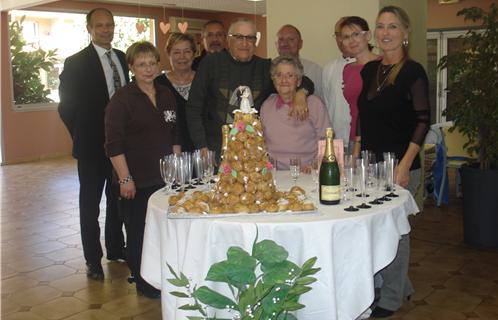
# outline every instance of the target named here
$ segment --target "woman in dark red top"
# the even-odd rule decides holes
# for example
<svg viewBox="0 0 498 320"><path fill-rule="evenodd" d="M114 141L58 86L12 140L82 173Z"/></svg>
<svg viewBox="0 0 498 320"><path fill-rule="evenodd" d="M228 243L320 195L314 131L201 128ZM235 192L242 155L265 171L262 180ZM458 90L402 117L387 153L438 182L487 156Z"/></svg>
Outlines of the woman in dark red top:
<svg viewBox="0 0 498 320"><path fill-rule="evenodd" d="M176 106L175 97L169 89L153 82L159 71L159 51L149 42L138 42L130 46L126 53L126 59L130 70L135 74L135 81L120 89L112 98L106 110L105 120L106 138L105 146L107 155L110 159L117 174L120 190L120 208L124 216L127 232L127 261L137 288L137 292L151 298L160 298L160 291L154 288L142 279L140 275L141 258L147 203L150 196L164 185L159 170L159 159L172 152L181 153L180 129L177 124Z"/></svg>

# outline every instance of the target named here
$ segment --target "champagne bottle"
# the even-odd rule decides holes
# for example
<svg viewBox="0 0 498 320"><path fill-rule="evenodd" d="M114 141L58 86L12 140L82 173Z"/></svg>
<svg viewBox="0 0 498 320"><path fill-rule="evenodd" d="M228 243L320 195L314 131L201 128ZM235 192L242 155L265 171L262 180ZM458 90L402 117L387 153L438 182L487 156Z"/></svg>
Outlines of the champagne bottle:
<svg viewBox="0 0 498 320"><path fill-rule="evenodd" d="M325 151L320 168L319 181L319 198L321 204L330 205L334 205L340 203L340 173L338 164L334 153L333 142L333 132L332 128L326 128L326 142Z"/></svg>

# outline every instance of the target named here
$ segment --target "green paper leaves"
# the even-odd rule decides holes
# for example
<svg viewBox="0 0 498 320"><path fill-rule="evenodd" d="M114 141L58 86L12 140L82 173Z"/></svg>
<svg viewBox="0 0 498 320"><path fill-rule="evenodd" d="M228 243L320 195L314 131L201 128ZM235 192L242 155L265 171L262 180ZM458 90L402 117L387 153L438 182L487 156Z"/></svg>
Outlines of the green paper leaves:
<svg viewBox="0 0 498 320"><path fill-rule="evenodd" d="M230 135L235 135L240 131L235 127L230 130Z"/></svg>
<svg viewBox="0 0 498 320"><path fill-rule="evenodd" d="M205 280L226 283L233 294L232 298L217 292L206 286L192 289L188 279L182 272L179 277L169 265L167 265L174 278L166 280L173 285L185 288L186 292L176 291L169 292L175 297L193 299L193 303L180 306L179 309L199 312L203 317L188 316L187 319L192 320L209 319L207 320L221 319L216 316L208 316L206 306L221 310L230 309L240 313L241 320L258 319L296 320L295 316L289 313L306 307L298 301L300 296L313 288L309 286L317 280L312 276L321 269L313 267L318 258L314 257L305 262L301 267L288 260L288 253L285 248L270 240L263 240L258 243L256 236L251 255L242 248L234 246L229 248L227 252L227 259L216 263L210 267ZM260 276L255 272L260 271Z"/></svg>

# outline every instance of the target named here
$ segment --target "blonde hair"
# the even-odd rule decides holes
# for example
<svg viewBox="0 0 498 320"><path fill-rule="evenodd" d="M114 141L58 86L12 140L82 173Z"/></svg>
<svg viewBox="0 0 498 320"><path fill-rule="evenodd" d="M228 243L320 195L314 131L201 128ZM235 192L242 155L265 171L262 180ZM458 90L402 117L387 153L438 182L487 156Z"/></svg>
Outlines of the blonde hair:
<svg viewBox="0 0 498 320"><path fill-rule="evenodd" d="M126 54L126 61L129 65L133 65L134 62L137 57L141 54L152 54L155 58L158 63L160 60L160 53L158 49L151 43L146 41L140 41L134 43L127 49Z"/></svg>
<svg viewBox="0 0 498 320"><path fill-rule="evenodd" d="M179 42L184 41L186 41L190 43L191 48L194 53L196 52L196 44L194 39L192 35L187 33L184 33L175 32L171 33L167 41L165 48L166 53L169 55L171 52L173 46Z"/></svg>
<svg viewBox="0 0 498 320"><path fill-rule="evenodd" d="M381 9L378 14L377 19L381 15L385 13L390 13L396 16L396 17L400 22L403 28L406 32L408 36L411 31L411 25L409 17L407 13L402 8L395 6L386 6ZM408 39L404 39L402 47L403 49L403 57L400 62L396 63L393 67L392 71L390 73L386 82L386 85L393 85L397 77L405 62L409 57ZM406 40L406 45L404 44Z"/></svg>

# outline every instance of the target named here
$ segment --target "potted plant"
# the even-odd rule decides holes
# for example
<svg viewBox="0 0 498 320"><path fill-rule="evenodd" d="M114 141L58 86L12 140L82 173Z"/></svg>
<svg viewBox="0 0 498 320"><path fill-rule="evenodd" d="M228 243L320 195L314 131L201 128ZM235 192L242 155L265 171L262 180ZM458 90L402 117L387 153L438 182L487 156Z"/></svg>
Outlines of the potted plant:
<svg viewBox="0 0 498 320"><path fill-rule="evenodd" d="M457 16L463 16L465 20L480 21L481 27L470 30L463 36L465 50L452 53L442 58L438 66L440 68L451 67L451 72L448 76L448 89L452 93L453 102L445 109L445 114L454 120L455 126L470 139L464 146L469 153L474 153L478 155L478 163L462 167L462 179L464 211L464 241L469 244L486 247L498 247L498 189L495 184L498 179L498 23L497 19L498 11L496 3L492 3L488 11L475 7L466 8L458 12Z"/></svg>
<svg viewBox="0 0 498 320"><path fill-rule="evenodd" d="M312 276L321 270L314 267L317 257L309 258L301 267L288 260L288 253L285 248L270 240L264 240L257 242L257 236L250 254L239 247L230 247L227 252L227 259L214 264L210 268L205 280L216 282L225 283L233 296L226 296L213 290L206 286L197 287L182 273L177 274L168 263L169 270L174 277L166 280L183 291L172 291L171 294L179 298L183 298L192 301L178 307L182 310L188 310L197 312L198 316L186 316L190 320L246 320L257 319L298 320L292 313L306 306L298 302L300 297L312 289L311 284L315 282L316 278ZM228 310L231 318L221 318L208 313L208 307L221 310Z"/></svg>

